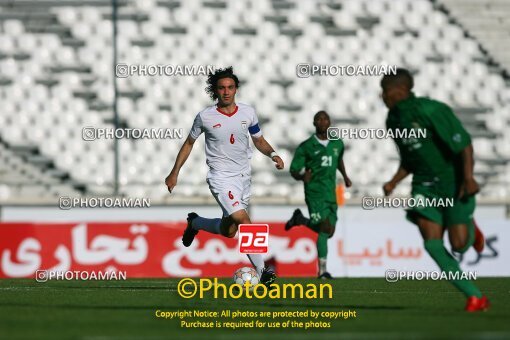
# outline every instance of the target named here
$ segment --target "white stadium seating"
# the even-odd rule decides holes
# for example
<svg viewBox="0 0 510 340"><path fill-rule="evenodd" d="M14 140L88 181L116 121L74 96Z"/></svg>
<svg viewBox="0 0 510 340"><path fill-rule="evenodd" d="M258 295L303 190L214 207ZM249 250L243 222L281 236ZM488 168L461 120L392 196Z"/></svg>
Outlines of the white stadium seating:
<svg viewBox="0 0 510 340"><path fill-rule="evenodd" d="M386 64L406 67L415 72L415 92L450 104L473 136L476 159L476 175L482 185L481 198L510 199L510 87L500 71L490 61L486 52L441 10L428 0L347 0L343 1L269 0L215 1L119 0L118 45L118 63L233 66L242 83L237 100L256 106L264 135L272 143L289 166L295 147L313 132L312 117L320 109L328 110L335 126L358 128L384 128L386 110L380 98L379 77L296 77L296 65L300 63L338 64ZM32 201L47 200L65 194L109 194L114 188L114 142L110 140L83 141L82 127L113 127L113 103L112 31L110 2L78 1L23 1L17 2L0 0L0 201ZM213 102L205 95L205 76L135 76L117 79L119 95L118 110L121 123L128 128L182 128L186 136L197 112ZM119 141L120 192L125 195L150 197L156 201L167 201L169 197L163 182L175 159L182 140L123 140ZM380 195L382 185L398 167L398 154L390 140L346 140L345 164L354 184L347 196ZM277 173L271 161L255 152L253 159L253 196L299 199L303 196L301 183L295 182L288 173ZM174 199L208 196L203 136L181 172ZM408 180L396 193L404 195L410 190Z"/></svg>

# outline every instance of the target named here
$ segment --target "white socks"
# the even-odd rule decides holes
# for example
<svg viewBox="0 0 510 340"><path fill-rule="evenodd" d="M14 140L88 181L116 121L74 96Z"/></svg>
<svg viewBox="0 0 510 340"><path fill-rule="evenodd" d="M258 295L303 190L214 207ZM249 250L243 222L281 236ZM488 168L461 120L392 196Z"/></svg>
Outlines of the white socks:
<svg viewBox="0 0 510 340"><path fill-rule="evenodd" d="M260 279L264 266L264 262L263 258L261 254L247 254L248 257L250 261L255 268Z"/></svg>
<svg viewBox="0 0 510 340"><path fill-rule="evenodd" d="M327 272L327 259L325 258L319 258L319 276L326 272Z"/></svg>
<svg viewBox="0 0 510 340"><path fill-rule="evenodd" d="M215 234L221 234L220 230L221 220L220 218L215 218L211 219L205 218L199 216L195 218L194 218L191 225L193 229L198 230L202 230Z"/></svg>
<svg viewBox="0 0 510 340"><path fill-rule="evenodd" d="M221 234L220 227L222 219L216 218L211 219L198 216L198 217L194 218L192 222L192 228L196 230L203 230L215 234ZM250 261L256 270L259 277L259 279L261 275L264 267L264 262L263 258L261 254L247 254Z"/></svg>

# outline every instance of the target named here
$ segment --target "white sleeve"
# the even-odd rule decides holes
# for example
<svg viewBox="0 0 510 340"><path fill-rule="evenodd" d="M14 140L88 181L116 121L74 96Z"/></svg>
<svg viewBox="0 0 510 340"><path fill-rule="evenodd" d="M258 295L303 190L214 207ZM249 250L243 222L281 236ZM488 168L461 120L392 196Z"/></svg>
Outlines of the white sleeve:
<svg viewBox="0 0 510 340"><path fill-rule="evenodd" d="M261 130L259 126L258 118L256 114L255 110L253 110L252 120L250 125L248 129L250 133L251 136L257 138L262 136L262 134Z"/></svg>
<svg viewBox="0 0 510 340"><path fill-rule="evenodd" d="M199 112L195 118L191 129L190 131L190 135L193 139L197 139L203 131L203 126L201 117Z"/></svg>

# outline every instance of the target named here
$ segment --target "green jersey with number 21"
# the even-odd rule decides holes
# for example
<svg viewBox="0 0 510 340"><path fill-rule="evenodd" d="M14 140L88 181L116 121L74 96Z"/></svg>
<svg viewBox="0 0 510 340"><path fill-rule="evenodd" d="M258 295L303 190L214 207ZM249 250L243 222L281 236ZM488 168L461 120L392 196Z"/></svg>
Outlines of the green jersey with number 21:
<svg viewBox="0 0 510 340"><path fill-rule="evenodd" d="M329 140L327 146L321 145L315 134L300 144L296 150L290 167L290 171L299 173L309 169L312 173L311 180L305 184L305 195L307 199L332 201L336 202L336 172L338 168L338 162L342 159L344 151L344 145L342 140Z"/></svg>

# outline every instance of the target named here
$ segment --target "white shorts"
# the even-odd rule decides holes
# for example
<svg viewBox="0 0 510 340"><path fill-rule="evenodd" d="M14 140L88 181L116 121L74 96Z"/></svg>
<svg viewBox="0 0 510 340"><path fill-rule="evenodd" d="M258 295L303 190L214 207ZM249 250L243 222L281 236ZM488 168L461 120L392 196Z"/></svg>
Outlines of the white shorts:
<svg viewBox="0 0 510 340"><path fill-rule="evenodd" d="M223 211L223 217L229 216L239 210L248 208L250 197L251 177L247 175L239 175L234 177L222 178L208 178L207 181L211 192Z"/></svg>

